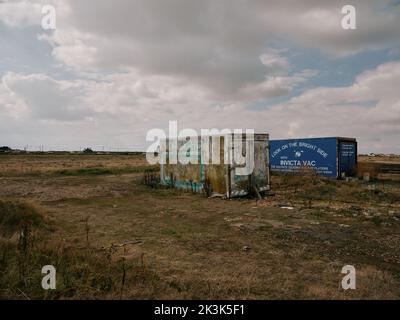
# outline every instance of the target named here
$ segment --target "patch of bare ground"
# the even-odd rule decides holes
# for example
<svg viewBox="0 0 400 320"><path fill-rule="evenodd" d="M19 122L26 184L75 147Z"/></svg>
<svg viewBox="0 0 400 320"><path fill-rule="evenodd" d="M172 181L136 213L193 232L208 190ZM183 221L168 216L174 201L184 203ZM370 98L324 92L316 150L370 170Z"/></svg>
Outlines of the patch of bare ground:
<svg viewBox="0 0 400 320"><path fill-rule="evenodd" d="M201 195L171 189L151 188L140 184L140 174L115 174L63 176L9 176L0 179L0 194L2 199L32 203L41 213L51 227L40 231L40 252L47 257L46 264L59 264L60 289L48 297L41 291L29 290L34 283L8 282L2 296L25 298L18 289L31 298L63 298L67 299L90 298L134 299L139 298L178 299L396 299L400 293L400 185L395 183L372 183L335 181L316 177L295 177L273 176L272 185L275 194L260 201L247 199L237 200L208 199ZM344 291L341 287L341 268L347 264L355 265L357 272L357 289ZM40 270L31 270L35 275L34 279L40 278ZM64 259L68 264L60 264L59 259Z"/></svg>

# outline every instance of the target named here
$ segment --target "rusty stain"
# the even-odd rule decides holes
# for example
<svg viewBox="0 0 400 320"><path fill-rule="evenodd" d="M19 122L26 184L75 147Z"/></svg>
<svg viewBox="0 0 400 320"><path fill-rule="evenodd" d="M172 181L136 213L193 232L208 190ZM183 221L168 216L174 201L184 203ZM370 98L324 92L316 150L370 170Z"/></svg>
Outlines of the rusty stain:
<svg viewBox="0 0 400 320"><path fill-rule="evenodd" d="M244 195L248 193L255 185L259 190L264 191L269 189L269 143L268 134L255 134L254 139L254 168L253 173L249 176L241 176L235 175L234 167L224 163L224 143L226 135L219 136L219 145L214 143L215 136L209 138L211 155L219 151L220 159L220 164L202 164L201 153L201 142L200 138L196 156L200 164L171 164L167 156L167 164L160 164L161 182L166 185L173 184L176 188L190 189L198 192L202 191L203 185L206 180L210 183L213 193L229 197ZM185 139L177 140L177 150L185 143ZM169 148L167 140L165 147L160 151L168 154ZM243 135L243 144L245 149L245 143Z"/></svg>

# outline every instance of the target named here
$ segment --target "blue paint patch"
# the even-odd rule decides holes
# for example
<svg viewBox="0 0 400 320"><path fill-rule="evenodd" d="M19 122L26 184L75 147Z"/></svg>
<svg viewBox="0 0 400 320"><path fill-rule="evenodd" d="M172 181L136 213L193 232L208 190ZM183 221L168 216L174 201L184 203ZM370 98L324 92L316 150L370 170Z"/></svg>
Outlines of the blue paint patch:
<svg viewBox="0 0 400 320"><path fill-rule="evenodd" d="M318 138L298 139L276 140L270 141L270 166L272 172L293 173L299 172L303 168L310 168L314 170L320 175L328 177L340 177L342 173L351 174L353 169L357 162L357 142L353 139L331 137L329 138Z"/></svg>
<svg viewBox="0 0 400 320"><path fill-rule="evenodd" d="M336 159L337 153L336 138L322 138L320 139L300 139L280 140L270 141L270 159L271 171L280 172L289 172L293 173L298 172L302 167L311 168L323 176L333 177L337 177L337 172Z"/></svg>

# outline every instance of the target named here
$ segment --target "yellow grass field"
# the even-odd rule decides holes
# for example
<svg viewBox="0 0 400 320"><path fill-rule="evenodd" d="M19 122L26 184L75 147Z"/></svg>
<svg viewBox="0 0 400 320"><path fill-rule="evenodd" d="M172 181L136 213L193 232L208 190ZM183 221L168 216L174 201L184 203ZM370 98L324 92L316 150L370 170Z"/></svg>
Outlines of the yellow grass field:
<svg viewBox="0 0 400 320"><path fill-rule="evenodd" d="M142 183L143 172L149 168L143 155L29 155L0 155L0 269L0 298L5 299L332 299L397 299L400 295L400 183L393 181L339 181L315 177L272 176L273 193L262 200L248 199L225 200L166 188L152 188ZM45 291L40 288L41 267L48 263L57 268L57 290ZM357 273L357 289L344 291L341 286L342 266L355 265Z"/></svg>

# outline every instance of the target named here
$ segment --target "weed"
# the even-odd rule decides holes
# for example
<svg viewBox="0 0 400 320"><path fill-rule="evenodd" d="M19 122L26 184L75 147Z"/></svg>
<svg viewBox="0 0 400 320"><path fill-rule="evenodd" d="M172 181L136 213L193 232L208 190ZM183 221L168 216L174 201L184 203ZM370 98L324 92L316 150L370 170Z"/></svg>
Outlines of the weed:
<svg viewBox="0 0 400 320"><path fill-rule="evenodd" d="M202 189L205 196L207 197L211 197L212 195L212 185L210 179L206 178L203 184L203 189Z"/></svg>
<svg viewBox="0 0 400 320"><path fill-rule="evenodd" d="M380 226L383 222L383 219L382 218L378 216L374 216L371 220L376 226Z"/></svg>
<svg viewBox="0 0 400 320"><path fill-rule="evenodd" d="M44 224L43 216L38 212L36 208L28 204L17 202L5 202L0 200L0 230L4 233L11 234L21 229L28 228L29 226L38 227Z"/></svg>
<svg viewBox="0 0 400 320"><path fill-rule="evenodd" d="M142 184L143 184L152 188L157 188L161 187L160 180L160 176L158 172L153 172L155 171L151 170L146 169L142 177Z"/></svg>
<svg viewBox="0 0 400 320"><path fill-rule="evenodd" d="M90 217L88 216L87 216L84 221L85 223L85 227L86 239L86 243L88 249L90 245L89 244L89 233L90 229L89 222Z"/></svg>
<svg viewBox="0 0 400 320"><path fill-rule="evenodd" d="M143 167L139 167L116 168L100 168L102 167L92 168L71 169L59 170L54 172L55 175L68 176L94 175L105 175L120 174L133 173L150 172L154 172L158 170L158 167L142 166Z"/></svg>

